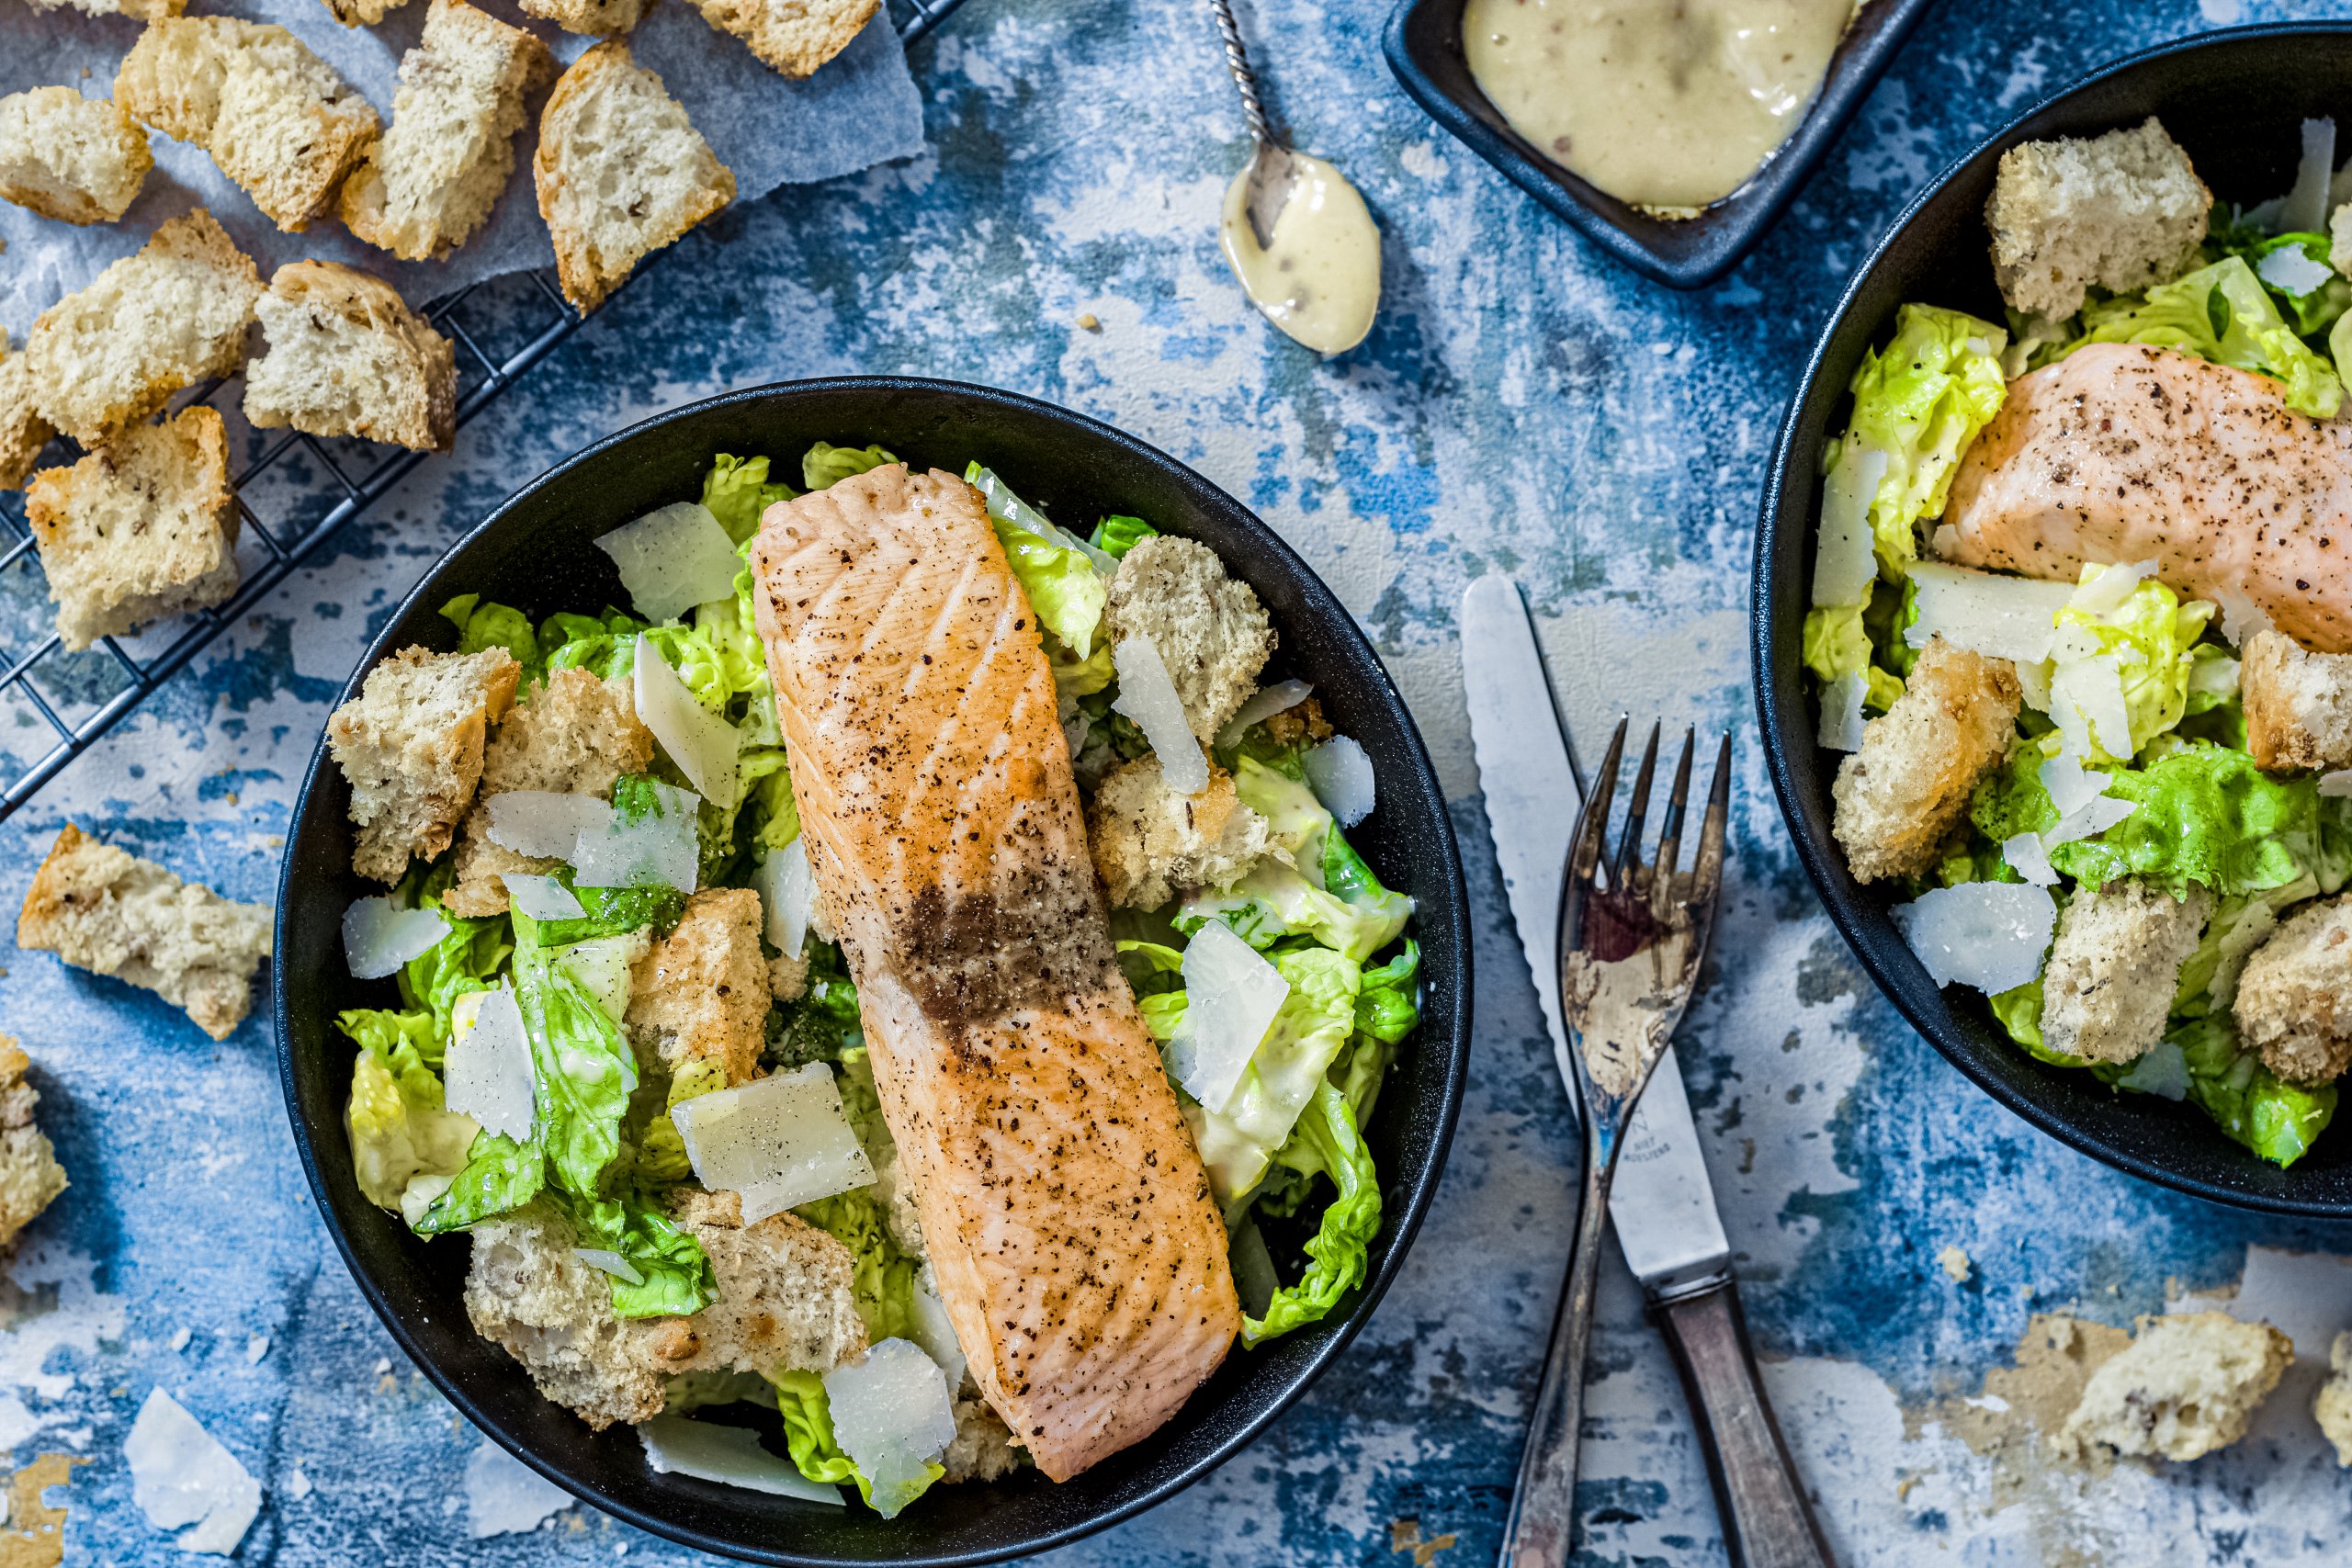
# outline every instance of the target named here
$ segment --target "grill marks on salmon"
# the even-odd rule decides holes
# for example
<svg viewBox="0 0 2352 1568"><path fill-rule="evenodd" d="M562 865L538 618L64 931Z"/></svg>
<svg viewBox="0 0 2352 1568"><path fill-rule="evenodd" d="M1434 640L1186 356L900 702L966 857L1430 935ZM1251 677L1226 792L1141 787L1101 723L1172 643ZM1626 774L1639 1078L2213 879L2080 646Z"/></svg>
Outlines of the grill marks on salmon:
<svg viewBox="0 0 2352 1568"><path fill-rule="evenodd" d="M855 983L884 1116L898 1144L942 1294L981 1391L1051 1479L1065 1480L1159 1427L1221 1363L1240 1326L1226 1235L1204 1170L1112 947L1035 617L974 491L954 476L888 466L769 509L752 556L758 615L810 860Z"/></svg>
<svg viewBox="0 0 2352 1568"><path fill-rule="evenodd" d="M2278 629L2319 652L2352 651L2352 417L2319 422L2286 408L2279 382L2164 348L2096 344L2011 382L2002 409L1963 457L1936 541L1936 554L1958 564L2073 581L2085 563L2126 564L2153 559L2168 587L2225 604L2241 596L2267 615Z"/></svg>

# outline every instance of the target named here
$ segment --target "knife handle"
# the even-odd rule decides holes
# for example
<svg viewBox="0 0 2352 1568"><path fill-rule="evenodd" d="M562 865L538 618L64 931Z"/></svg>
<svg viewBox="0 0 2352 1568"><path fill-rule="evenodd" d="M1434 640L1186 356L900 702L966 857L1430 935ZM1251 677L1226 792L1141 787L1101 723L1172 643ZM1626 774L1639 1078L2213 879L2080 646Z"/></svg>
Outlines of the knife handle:
<svg viewBox="0 0 2352 1568"><path fill-rule="evenodd" d="M1650 1310L1670 1346L1698 1430L1718 1501L1723 1533L1732 1568L1833 1568L1834 1562L1802 1487L1761 1384L1735 1282L1727 1278L1696 1292L1653 1303Z"/></svg>

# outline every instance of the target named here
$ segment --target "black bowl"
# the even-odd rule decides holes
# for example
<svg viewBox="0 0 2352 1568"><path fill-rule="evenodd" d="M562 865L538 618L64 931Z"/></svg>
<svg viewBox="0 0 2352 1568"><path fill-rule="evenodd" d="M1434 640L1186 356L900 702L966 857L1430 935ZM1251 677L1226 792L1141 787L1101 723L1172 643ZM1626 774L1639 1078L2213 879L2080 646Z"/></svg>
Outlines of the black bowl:
<svg viewBox="0 0 2352 1568"><path fill-rule="evenodd" d="M671 412L596 444L538 478L458 544L415 589L368 651L360 671L410 643L451 649L455 629L435 612L450 597L471 591L540 615L621 602L616 571L591 538L658 505L695 495L715 451L794 459L814 441L882 445L913 463L957 470L982 460L1046 514L1084 527L1105 512L1135 514L1212 546L1265 603L1283 638L1276 662L1314 682L1331 721L1367 748L1382 782L1377 808L1352 837L1384 880L1416 896L1426 976L1425 1021L1400 1056L1366 1135L1384 1179L1384 1214L1366 1283L1329 1320L1251 1351L1239 1348L1162 1430L1059 1486L1029 1471L1000 1483L938 1487L896 1521L650 1472L637 1438L624 1427L595 1435L569 1412L542 1399L507 1353L474 1335L461 1303L468 1245L419 1239L357 1191L342 1121L354 1050L330 1025L337 1009L384 1003L389 983L352 980L336 933L346 903L378 888L352 875L345 780L319 752L295 810L277 898L275 1007L283 1085L300 1155L333 1235L361 1288L393 1336L458 1408L522 1461L589 1503L685 1545L771 1563L978 1563L1046 1550L1112 1524L1170 1495L1240 1450L1303 1392L1356 1334L1392 1280L1435 1190L1464 1091L1469 1045L1471 953L1464 887L1444 797L1411 717L1380 660L1338 598L1269 527L1198 474L1132 437L1048 404L1002 391L921 379L862 378L809 381L736 392Z"/></svg>
<svg viewBox="0 0 2352 1568"><path fill-rule="evenodd" d="M1797 129L1747 184L1690 219L1666 219L1610 195L1556 164L1521 136L1478 86L1465 60L1461 26L1465 0L1402 0L1386 28L1384 51L1399 83L1430 117L1510 180L1623 265L1671 288L1694 290L1720 279L1760 240L1806 181L1934 0L1873 0L1857 14L1839 43L1815 102Z"/></svg>
<svg viewBox="0 0 2352 1568"><path fill-rule="evenodd" d="M1909 206L1856 274L1819 342L1783 424L1765 492L1755 559L1752 650L1761 725L1773 783L1801 858L1836 923L1871 976L1908 1020L1965 1075L2028 1122L2079 1150L2136 1176L2218 1202L2281 1213L2352 1218L2352 1121L2330 1130L2295 1167L2283 1171L2240 1148L2192 1106L2109 1091L2085 1073L2036 1063L1999 1031L1979 994L1963 987L1939 992L1887 914L1900 895L1857 886L1832 835L1829 786L1837 763L1815 747L1816 713L1805 692L1800 653L1819 501L1818 456L1832 432L1844 428L1850 400L1846 388L1863 354L1888 333L1898 303L1921 300L2002 319L1982 216L2001 152L2022 141L2098 134L2158 115L2221 199L2249 204L2288 188L2300 153L2299 123L2305 115L2332 113L2352 125L2352 23L2256 27L2222 32L2156 49L2104 69L2013 122L1942 175Z"/></svg>

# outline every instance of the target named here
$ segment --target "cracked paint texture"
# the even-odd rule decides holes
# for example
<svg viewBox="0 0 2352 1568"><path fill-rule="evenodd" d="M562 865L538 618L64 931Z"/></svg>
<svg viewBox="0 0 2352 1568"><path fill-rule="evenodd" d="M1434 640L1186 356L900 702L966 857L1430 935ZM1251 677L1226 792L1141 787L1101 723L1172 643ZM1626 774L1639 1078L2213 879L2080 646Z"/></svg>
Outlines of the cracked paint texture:
<svg viewBox="0 0 2352 1568"><path fill-rule="evenodd" d="M2307 1412L2312 1357L2352 1315L2351 1230L2237 1214L2139 1185L2027 1129L1947 1067L1873 990L1820 914L1781 834L1753 738L1744 616L1752 526L1770 440L1820 320L1871 242L1917 187L2001 120L2115 54L2222 23L2326 14L2324 5L2159 0L2124 11L2029 0L1934 11L1784 220L1731 279L1696 297L1664 292L1610 265L1419 114L1378 57L1379 8L1268 0L1243 8L1281 121L1357 179L1386 233L1385 308L1367 344L1329 365L1294 349L1246 309L1215 248L1218 197L1246 146L1200 9L974 0L913 56L932 150L919 159L739 207L694 234L311 564L0 831L11 898L66 818L246 900L270 897L285 820L333 697L369 636L443 548L513 489L583 444L664 408L734 387L845 371L907 371L1009 386L1123 425L1240 495L1299 548L1373 634L1426 732L1450 795L1476 905L1476 1034L1471 1090L1435 1214L1371 1326L1303 1403L1211 1480L1148 1516L1057 1555L1073 1565L1490 1562L1572 1222L1574 1140L1488 849L1464 716L1453 605L1473 576L1509 570L1535 603L1576 740L1589 752L1620 710L1733 728L1742 772L1719 955L1684 1030L1681 1056L1772 1393L1843 1562L2341 1563L2352 1478L2327 1461ZM0 1442L10 1453L10 1562L62 1518L67 1562L152 1565L182 1560L133 1506L120 1445L148 1389L165 1384L269 1489L242 1556L254 1564L684 1562L691 1555L577 1506L529 1534L470 1540L456 1496L480 1438L404 1360L362 1303L315 1216L288 1135L266 1019L216 1045L155 998L20 953L0 973L0 1024L25 1039L71 1190L34 1229L0 1295ZM2243 1446L2199 1464L1996 1500L1990 1465L1932 1416L2012 1357L2032 1314L2063 1310L2109 1324L2216 1296L2281 1318L2306 1358ZM1604 1275L1583 1462L1584 1564L1723 1562L1712 1498L1668 1359L1614 1258ZM276 516L319 505L334 477L288 463L252 502ZM0 575L0 639L40 623L41 584L22 564ZM78 664L44 694L69 708L105 700L107 671ZM38 744L21 711L0 714L0 750ZM1959 1283L1936 1260L1951 1246L1974 1264Z"/></svg>

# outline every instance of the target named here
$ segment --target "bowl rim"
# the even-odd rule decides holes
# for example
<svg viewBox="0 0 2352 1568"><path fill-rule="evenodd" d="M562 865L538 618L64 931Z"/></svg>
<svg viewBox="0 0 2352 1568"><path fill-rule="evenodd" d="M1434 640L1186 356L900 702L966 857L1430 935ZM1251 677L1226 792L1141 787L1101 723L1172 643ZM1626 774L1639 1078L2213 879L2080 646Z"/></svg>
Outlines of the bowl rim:
<svg viewBox="0 0 2352 1568"><path fill-rule="evenodd" d="M1605 192L1544 156L1506 123L1484 93L1460 94L1440 81L1425 51L1442 49L1425 36L1430 28L1458 24L1467 0L1399 0L1384 30L1384 53L1398 84L1429 117L1537 202L1570 225L1613 261L1669 288L1692 291L1718 282L1760 243L1815 173L1935 0L1876 0L1848 21L1814 101L1788 137L1740 186L1691 219L1661 219Z"/></svg>
<svg viewBox="0 0 2352 1568"><path fill-rule="evenodd" d="M1012 1546L860 1559L908 1568L967 1568L1063 1547L1146 1512L1207 1475L1250 1446L1329 1370L1364 1327L1400 1271L1442 1181L1467 1086L1476 978L1467 887L1442 782L1401 692L1360 625L1327 582L1252 509L1180 459L1104 422L1028 394L953 379L893 375L856 375L794 379L742 388L665 409L571 452L505 497L447 547L394 606L339 692L336 706L349 701L397 639L401 625L457 557L526 502L581 466L673 423L726 406L842 393L944 393L1044 418L1169 476L1199 509L1224 509L1284 571L1327 597L1339 612L1338 637L1353 642L1398 717L1411 766L1414 800L1429 800L1450 919L1443 931L1419 931L1425 944L1441 938L1457 953L1453 1005L1447 1018L1425 1013L1416 1039L1445 1050L1430 1140L1412 1171L1383 1190L1398 1193L1393 1242L1359 1288L1355 1304L1272 1399L1215 1448L1131 1498ZM521 1461L581 1501L676 1544L742 1561L821 1565L851 1561L742 1544L602 1494L535 1453L530 1446L485 1412L427 1351L390 1302L350 1239L322 1176L319 1143L303 1117L290 1044L291 1008L285 977L272 965L272 1015L280 1088L299 1157L322 1222L360 1292L401 1349L472 1425ZM285 950L285 920L296 869L295 839L329 763L323 725L290 813L272 917L276 950Z"/></svg>
<svg viewBox="0 0 2352 1568"><path fill-rule="evenodd" d="M1778 649L1771 609L1780 592L1796 591L1774 571L1783 498L1792 485L1812 485L1817 454L1794 450L1804 412L1816 397L1829 354L1878 267L1924 211L1972 164L2015 141L2029 121L2100 85L2158 62L2247 40L2275 37L2352 38L2352 18L2259 23L2205 31L2160 43L2098 66L2039 98L1947 164L1902 208L1852 273L1819 331L1783 413L1763 488L1751 577L1750 655L1758 716L1775 800L1802 864L1834 925L1882 993L1922 1037L1971 1082L2027 1123L2077 1152L2158 1186L2225 1207L2294 1217L2345 1219L2352 1211L2345 1202L2236 1188L2192 1176L2098 1136L2009 1081L1983 1068L1957 1039L1953 1013L1939 987L1917 990L1893 967L1886 938L1892 927L1883 911L1864 907L1834 847L1809 833L1791 756L1792 746L1811 746L1813 731L1801 700L1793 716L1784 707L1770 674ZM1818 523L1816 505L1803 526L1808 543Z"/></svg>

